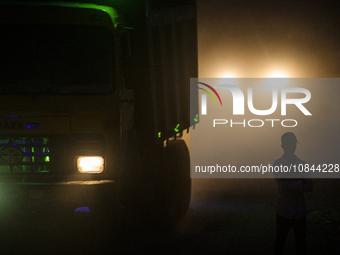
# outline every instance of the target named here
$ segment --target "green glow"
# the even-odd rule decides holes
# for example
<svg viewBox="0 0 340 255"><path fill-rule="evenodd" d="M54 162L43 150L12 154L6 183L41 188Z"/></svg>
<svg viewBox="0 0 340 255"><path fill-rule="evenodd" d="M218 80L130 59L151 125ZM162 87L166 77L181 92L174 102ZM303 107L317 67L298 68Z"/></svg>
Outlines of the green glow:
<svg viewBox="0 0 340 255"><path fill-rule="evenodd" d="M93 4L85 3L75 3L69 2L71 3L65 2L31 2L31 3L21 1L23 2L18 2L16 3L21 5L36 6L60 6L65 7L78 8L95 9L107 13L110 17L113 23L114 24L119 23L117 19L119 16L117 12L114 8L102 5Z"/></svg>
<svg viewBox="0 0 340 255"><path fill-rule="evenodd" d="M158 132L158 137L161 137L161 132Z"/></svg>
<svg viewBox="0 0 340 255"><path fill-rule="evenodd" d="M50 160L49 156L46 156L45 158L45 162L50 162Z"/></svg>
<svg viewBox="0 0 340 255"><path fill-rule="evenodd" d="M22 161L25 162L30 162L31 161L31 157L30 156L27 156L23 157Z"/></svg>
<svg viewBox="0 0 340 255"><path fill-rule="evenodd" d="M179 132L178 126L179 128L180 124L177 124L176 128L174 128L175 132Z"/></svg>
<svg viewBox="0 0 340 255"><path fill-rule="evenodd" d="M10 166L0 166L0 173L10 173Z"/></svg>
<svg viewBox="0 0 340 255"><path fill-rule="evenodd" d="M34 162L34 156L32 156L32 162Z"/></svg>
<svg viewBox="0 0 340 255"><path fill-rule="evenodd" d="M198 115L197 113L194 119L195 122L198 122Z"/></svg>
<svg viewBox="0 0 340 255"><path fill-rule="evenodd" d="M32 152L33 154L34 152L34 147L31 148Z"/></svg>
<svg viewBox="0 0 340 255"><path fill-rule="evenodd" d="M22 167L22 171L25 172L31 172L31 167L26 165L23 165Z"/></svg>

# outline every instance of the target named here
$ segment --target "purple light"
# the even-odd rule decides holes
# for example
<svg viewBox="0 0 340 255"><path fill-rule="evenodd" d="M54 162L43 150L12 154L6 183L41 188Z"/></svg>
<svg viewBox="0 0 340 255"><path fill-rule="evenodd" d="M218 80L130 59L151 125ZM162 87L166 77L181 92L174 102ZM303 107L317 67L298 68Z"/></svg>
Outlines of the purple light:
<svg viewBox="0 0 340 255"><path fill-rule="evenodd" d="M73 211L76 212L90 212L90 211L89 207L80 207L78 208L77 208Z"/></svg>
<svg viewBox="0 0 340 255"><path fill-rule="evenodd" d="M41 123L26 123L26 129L38 129L42 128Z"/></svg>
<svg viewBox="0 0 340 255"><path fill-rule="evenodd" d="M36 117L36 116L22 115L1 115L0 117L15 117L13 118L22 117Z"/></svg>
<svg viewBox="0 0 340 255"><path fill-rule="evenodd" d="M51 155L51 153L47 152L35 152L36 155Z"/></svg>

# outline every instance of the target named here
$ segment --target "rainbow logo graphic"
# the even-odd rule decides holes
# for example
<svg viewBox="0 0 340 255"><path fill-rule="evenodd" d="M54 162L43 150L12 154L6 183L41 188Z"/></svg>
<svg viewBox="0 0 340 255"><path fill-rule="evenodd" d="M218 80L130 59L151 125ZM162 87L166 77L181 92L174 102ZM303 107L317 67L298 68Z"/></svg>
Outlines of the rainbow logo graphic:
<svg viewBox="0 0 340 255"><path fill-rule="evenodd" d="M202 94L201 101L201 113L202 115L206 115L207 113L207 101L206 94ZM199 82L197 82L197 83L205 86L213 92L214 92L218 99L222 107L222 102L220 97L216 90L211 86L205 83ZM212 93L207 90L207 89L199 87L197 87L197 88L202 90L206 92L213 100L215 104L216 105L217 105L216 101Z"/></svg>

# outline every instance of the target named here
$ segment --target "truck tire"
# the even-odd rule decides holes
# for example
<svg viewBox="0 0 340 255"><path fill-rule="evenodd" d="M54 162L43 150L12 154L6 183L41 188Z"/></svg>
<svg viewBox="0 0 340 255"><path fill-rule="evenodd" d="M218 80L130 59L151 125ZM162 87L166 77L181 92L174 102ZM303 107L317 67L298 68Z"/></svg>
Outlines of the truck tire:
<svg viewBox="0 0 340 255"><path fill-rule="evenodd" d="M164 207L166 216L170 224L174 223L178 221L184 217L188 209L190 204L191 190L190 167L190 160L189 151L184 140L180 139L170 140L167 145L164 149L163 157L164 177L163 181L164 189Z"/></svg>
<svg viewBox="0 0 340 255"><path fill-rule="evenodd" d="M136 147L130 147L128 161L131 165L121 178L119 183L120 188L118 188L121 199L121 204L124 208L121 214L123 228L128 231L132 231L136 232L146 230L168 231L172 229L178 221L184 217L188 209L190 202L191 190L190 167L190 160L188 148L183 139L170 140L165 148L159 147L154 149L148 148L154 153L150 157L150 151L146 149L149 146L141 146L144 150L145 154L134 152ZM136 154L140 156L132 156Z"/></svg>

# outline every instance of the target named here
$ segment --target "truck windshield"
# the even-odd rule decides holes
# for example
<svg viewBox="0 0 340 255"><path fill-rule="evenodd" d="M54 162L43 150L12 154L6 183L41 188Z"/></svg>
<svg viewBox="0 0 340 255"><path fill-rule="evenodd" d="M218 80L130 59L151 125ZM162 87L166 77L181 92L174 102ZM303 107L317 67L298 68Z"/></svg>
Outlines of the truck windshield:
<svg viewBox="0 0 340 255"><path fill-rule="evenodd" d="M1 24L0 27L1 38L0 43L0 61L2 69L0 73L0 94L25 94L29 95L50 94L101 94L111 92L114 88L114 52L113 35L109 29L101 26L38 24Z"/></svg>

